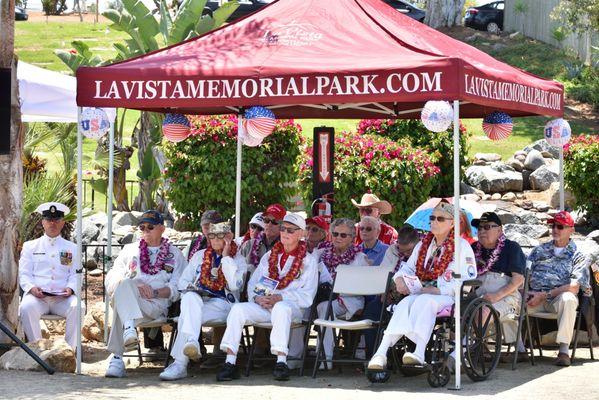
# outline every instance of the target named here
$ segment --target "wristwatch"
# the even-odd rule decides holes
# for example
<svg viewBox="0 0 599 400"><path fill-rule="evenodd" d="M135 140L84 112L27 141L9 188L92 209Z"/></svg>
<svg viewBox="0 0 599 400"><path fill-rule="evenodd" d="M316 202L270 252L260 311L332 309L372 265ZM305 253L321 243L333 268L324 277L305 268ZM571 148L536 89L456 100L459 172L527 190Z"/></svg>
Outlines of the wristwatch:
<svg viewBox="0 0 599 400"><path fill-rule="evenodd" d="M157 289L153 289L153 296L154 298L158 298L159 291Z"/></svg>
<svg viewBox="0 0 599 400"><path fill-rule="evenodd" d="M553 298L553 296L551 296L551 291L547 291L546 293L545 291L545 297L547 301L551 301Z"/></svg>

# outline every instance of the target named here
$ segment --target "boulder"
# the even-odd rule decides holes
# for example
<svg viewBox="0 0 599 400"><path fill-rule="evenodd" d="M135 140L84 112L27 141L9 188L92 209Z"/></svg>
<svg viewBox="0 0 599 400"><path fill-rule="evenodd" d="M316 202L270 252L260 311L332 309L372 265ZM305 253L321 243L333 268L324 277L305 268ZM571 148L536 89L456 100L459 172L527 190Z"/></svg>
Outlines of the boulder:
<svg viewBox="0 0 599 400"><path fill-rule="evenodd" d="M481 190L486 193L502 193L511 191L516 192L522 191L522 174L516 171L511 167L501 163L494 163L489 166L471 166L466 171L466 176L469 184Z"/></svg>
<svg viewBox="0 0 599 400"><path fill-rule="evenodd" d="M540 243L539 241L533 238L524 235L518 232L514 231L509 231L511 232L506 232L505 234L507 238L516 242L521 246L523 247L530 248L538 246Z"/></svg>
<svg viewBox="0 0 599 400"><path fill-rule="evenodd" d="M122 244L129 244L134 242L135 240L135 235L133 232L129 232L119 240L119 243Z"/></svg>
<svg viewBox="0 0 599 400"><path fill-rule="evenodd" d="M550 154L554 158L559 158L559 148L554 147L549 144L545 139L540 139L530 145L525 147L523 150L527 153L534 149L540 152L544 151Z"/></svg>
<svg viewBox="0 0 599 400"><path fill-rule="evenodd" d="M496 212L503 225L508 224L512 224L517 222L516 220L516 216L512 213L507 211L501 210L497 210Z"/></svg>
<svg viewBox="0 0 599 400"><path fill-rule="evenodd" d="M532 190L548 190L552 183L559 181L559 172L556 167L552 166L543 165L534 171L530 176L530 185Z"/></svg>
<svg viewBox="0 0 599 400"><path fill-rule="evenodd" d="M82 219L84 222L88 222L94 224L99 227L102 227L107 224L107 222L108 218L106 213L102 212L100 212L91 215Z"/></svg>
<svg viewBox="0 0 599 400"><path fill-rule="evenodd" d="M96 260L92 258L93 259L88 259L84 264L84 268L88 271L90 271L95 270L98 266L98 264Z"/></svg>
<svg viewBox="0 0 599 400"><path fill-rule="evenodd" d="M486 201L491 199L491 195L487 194L484 194L481 198L481 200Z"/></svg>
<svg viewBox="0 0 599 400"><path fill-rule="evenodd" d="M537 239L549 235L549 229L547 225L543 225L537 224L538 225L526 224L506 224L503 229L506 234L514 232L521 234L530 238Z"/></svg>
<svg viewBox="0 0 599 400"><path fill-rule="evenodd" d="M521 171L523 183L522 188L523 192L525 190L530 190L530 176L532 172L532 171L525 169Z"/></svg>
<svg viewBox="0 0 599 400"><path fill-rule="evenodd" d="M509 158L505 163L513 168L517 171L521 171L520 172L524 169L524 163L519 160L515 158Z"/></svg>
<svg viewBox="0 0 599 400"><path fill-rule="evenodd" d="M96 240L100 233L100 229L94 222L89 219L83 219L82 224L82 244L88 244ZM75 229L76 232L76 226Z"/></svg>
<svg viewBox="0 0 599 400"><path fill-rule="evenodd" d="M82 330L82 335L87 339L91 341L96 341L100 342L103 341L104 333L103 331L104 327L104 319L105 307L104 302L97 302L99 303L94 303L90 309L85 316L83 323Z"/></svg>
<svg viewBox="0 0 599 400"><path fill-rule="evenodd" d="M514 159L522 163L523 165L526 158L526 154L523 155L516 155L515 154Z"/></svg>
<svg viewBox="0 0 599 400"><path fill-rule="evenodd" d="M469 194L475 194L481 197L484 195L484 192L465 183L466 182L461 182L460 185L460 193L464 195Z"/></svg>
<svg viewBox="0 0 599 400"><path fill-rule="evenodd" d="M547 195L547 200L551 207L555 208L559 208L560 204L560 186L559 182L553 182L546 191ZM571 192L565 189L564 193L564 197L565 207L572 207L575 202L575 198Z"/></svg>
<svg viewBox="0 0 599 400"><path fill-rule="evenodd" d="M512 201L516 200L516 196L513 192L509 192L505 194L504 194L501 199L505 201Z"/></svg>
<svg viewBox="0 0 599 400"><path fill-rule="evenodd" d="M535 212L523 210L516 214L516 223L519 224L526 224L535 225L540 224L540 222Z"/></svg>
<svg viewBox="0 0 599 400"><path fill-rule="evenodd" d="M517 206L526 210L533 208L533 206L532 201L528 200L518 200L514 202L516 206Z"/></svg>
<svg viewBox="0 0 599 400"><path fill-rule="evenodd" d="M595 230L593 231L587 235L586 239L589 240L593 240L599 243L599 230Z"/></svg>
<svg viewBox="0 0 599 400"><path fill-rule="evenodd" d="M460 199L465 200L472 201L476 202L480 200L480 198L478 195L474 194L466 194L460 196Z"/></svg>
<svg viewBox="0 0 599 400"><path fill-rule="evenodd" d="M537 211L541 212L545 212L549 210L550 208L550 207L547 203L540 201L533 201L533 206Z"/></svg>
<svg viewBox="0 0 599 400"><path fill-rule="evenodd" d="M491 200L501 200L502 197L500 193L495 193L491 195Z"/></svg>
<svg viewBox="0 0 599 400"><path fill-rule="evenodd" d="M71 373L75 373L76 364L75 353L63 338L57 338L53 340L42 339L37 342L30 344L30 348L43 360L51 366L57 371ZM38 364L23 350L19 347L16 347L2 355L0 358L0 368L7 370L37 371L41 371L42 367Z"/></svg>
<svg viewBox="0 0 599 400"><path fill-rule="evenodd" d="M475 159L489 162L500 161L502 156L496 153L476 153L474 156Z"/></svg>
<svg viewBox="0 0 599 400"><path fill-rule="evenodd" d="M488 162L487 162L483 160L474 160L472 163L472 165L480 166L484 166L488 165Z"/></svg>
<svg viewBox="0 0 599 400"><path fill-rule="evenodd" d="M546 151L541 151L542 156L545 158L553 159L553 156L550 152Z"/></svg>
<svg viewBox="0 0 599 400"><path fill-rule="evenodd" d="M516 193L517 200L518 199L524 199L524 194L522 193Z"/></svg>
<svg viewBox="0 0 599 400"><path fill-rule="evenodd" d="M528 153L522 150L519 150L514 152L514 156L515 158L518 157L524 157L524 158L526 157Z"/></svg>
<svg viewBox="0 0 599 400"><path fill-rule="evenodd" d="M599 262L599 244L594 240L588 238L585 240L574 240L578 250L585 255L590 258L591 263L595 263Z"/></svg>
<svg viewBox="0 0 599 400"><path fill-rule="evenodd" d="M122 226L137 226L139 223L139 218L132 212L118 212L113 218L113 222L112 220L113 227Z"/></svg>
<svg viewBox="0 0 599 400"><path fill-rule="evenodd" d="M524 168L533 171L545 165L545 162L541 153L537 150L532 149L528 154L524 162Z"/></svg>

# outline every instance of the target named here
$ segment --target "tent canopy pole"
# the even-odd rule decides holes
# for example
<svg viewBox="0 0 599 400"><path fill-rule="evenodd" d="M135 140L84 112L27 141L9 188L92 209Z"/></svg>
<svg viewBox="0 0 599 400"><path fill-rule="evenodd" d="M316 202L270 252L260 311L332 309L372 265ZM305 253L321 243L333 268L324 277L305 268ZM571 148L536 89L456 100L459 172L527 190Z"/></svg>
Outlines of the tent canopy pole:
<svg viewBox="0 0 599 400"><path fill-rule="evenodd" d="M76 360L76 374L81 374L82 348L81 344L82 314L81 294L82 284L82 270L83 266L82 261L82 201L83 197L82 166L82 157L83 153L82 148L82 135L80 130L81 120L81 107L78 107L77 142L77 184L76 188L77 198L77 217L76 232L77 254L76 260L77 274L77 328L79 333L77 337Z"/></svg>
<svg viewBox="0 0 599 400"><path fill-rule="evenodd" d="M242 156L242 140L243 120L243 116L240 112L238 115L238 123L237 146L236 175L236 186L235 209L235 236L236 238L240 236L241 226L240 228L241 216L241 178Z"/></svg>
<svg viewBox="0 0 599 400"><path fill-rule="evenodd" d="M453 121L453 155L454 161L453 165L454 181L454 236L455 250L454 254L455 286L455 305L454 309L455 327L455 390L461 389L461 356L462 352L461 323L461 311L460 307L461 299L461 285L462 279L461 275L462 267L460 263L461 258L460 253L461 236L460 227L460 207L459 203L460 197L460 144L459 101L453 101L453 108L454 112Z"/></svg>
<svg viewBox="0 0 599 400"><path fill-rule="evenodd" d="M114 128L116 121L116 115L115 120L111 121L109 133L109 166L107 201L107 244L105 262L104 267L107 272L112 268L112 224L113 206L114 176ZM108 339L108 324L110 309L109 302L104 288L104 300L105 304L104 323L104 330L103 334L104 342L107 343Z"/></svg>

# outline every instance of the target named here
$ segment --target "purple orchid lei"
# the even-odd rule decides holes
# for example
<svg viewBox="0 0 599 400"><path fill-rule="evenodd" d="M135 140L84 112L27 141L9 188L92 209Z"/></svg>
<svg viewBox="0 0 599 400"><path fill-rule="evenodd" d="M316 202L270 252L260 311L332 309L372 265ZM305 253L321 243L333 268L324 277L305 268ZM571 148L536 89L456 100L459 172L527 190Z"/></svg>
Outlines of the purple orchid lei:
<svg viewBox="0 0 599 400"><path fill-rule="evenodd" d="M254 239L250 252L249 257L249 262L254 266L258 266L258 265L260 261L259 252L260 246L264 237L264 233L260 231Z"/></svg>
<svg viewBox="0 0 599 400"><path fill-rule="evenodd" d="M169 248L170 244L167 238L161 238L160 248L154 265L151 264L150 259L149 251L147 242L143 239L140 240L139 248L140 256L140 268L143 273L150 275L154 275L158 273L164 269L165 261L169 253Z"/></svg>
<svg viewBox="0 0 599 400"><path fill-rule="evenodd" d="M361 250L359 246L351 245L343 254L339 255L335 254L334 245L330 242L326 242L327 244L322 246L325 249L321 256L321 261L324 263L332 277L335 278L336 274L336 269L338 265L345 265L349 264L354 260L356 256Z"/></svg>
<svg viewBox="0 0 599 400"><path fill-rule="evenodd" d="M506 238L504 234L501 234L498 239L498 243L486 263L485 264L482 255L482 251L483 247L480 242L476 242L474 252L477 263L477 269L478 275L481 275L490 270L491 270L497 261L505 245Z"/></svg>
<svg viewBox="0 0 599 400"><path fill-rule="evenodd" d="M199 251L204 238L202 234L200 234L193 242L188 255L188 261L190 261L194 254Z"/></svg>

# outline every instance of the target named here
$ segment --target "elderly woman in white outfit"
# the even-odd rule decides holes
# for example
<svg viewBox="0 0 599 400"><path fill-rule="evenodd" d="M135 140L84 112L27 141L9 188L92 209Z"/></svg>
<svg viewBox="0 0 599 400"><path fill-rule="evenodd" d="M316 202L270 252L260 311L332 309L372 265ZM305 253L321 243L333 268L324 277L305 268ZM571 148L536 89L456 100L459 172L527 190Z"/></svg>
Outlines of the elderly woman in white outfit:
<svg viewBox="0 0 599 400"><path fill-rule="evenodd" d="M442 202L433 210L431 217L431 232L415 247L411 256L393 277L398 293L406 295L395 307L393 315L386 329L379 347L368 366L369 370L381 370L386 367L388 350L404 335L416 344L415 352L405 352L402 360L404 364L424 364L426 347L433 330L437 313L454 303L454 293L458 288L452 273L455 271L463 274L470 279L476 277L476 270L473 251L466 240L460 238L460 260L457 266L454 257L454 241L453 220L454 208L450 203ZM422 286L418 285L418 280Z"/></svg>
<svg viewBox="0 0 599 400"><path fill-rule="evenodd" d="M179 332L174 343L172 353L175 362L168 367L160 374L160 379L169 381L181 379L187 377L187 366L190 359L197 360L201 354L198 340L203 323L217 321L225 321L232 306L240 301L240 292L243 288L247 266L244 258L233 239L229 223L224 222L216 224L210 224L207 235L208 247L194 254L181 276L178 283L178 287L181 292L181 309L178 322Z"/></svg>

